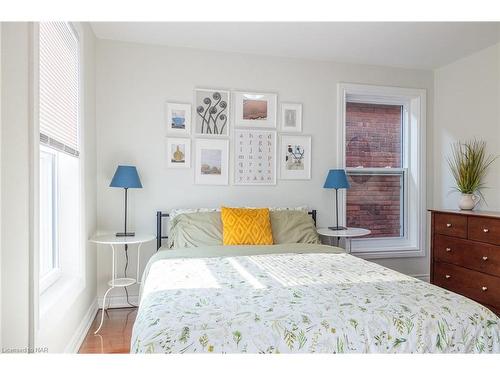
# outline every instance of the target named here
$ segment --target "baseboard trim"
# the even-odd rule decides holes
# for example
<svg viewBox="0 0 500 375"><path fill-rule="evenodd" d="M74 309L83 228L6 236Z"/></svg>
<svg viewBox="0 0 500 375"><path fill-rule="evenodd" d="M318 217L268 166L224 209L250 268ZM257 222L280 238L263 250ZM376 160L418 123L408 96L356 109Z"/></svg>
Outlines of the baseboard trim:
<svg viewBox="0 0 500 375"><path fill-rule="evenodd" d="M428 274L416 274L414 275L410 275L410 276L418 279L422 281L429 282L430 282L430 275Z"/></svg>
<svg viewBox="0 0 500 375"><path fill-rule="evenodd" d="M126 296L112 296L106 298L106 308L116 308L131 307L129 303L127 303L127 299ZM137 295L129 295L129 300L132 304L137 306L139 301L139 296ZM99 296L98 300L98 304L99 308L102 308L103 304L103 298Z"/></svg>
<svg viewBox="0 0 500 375"><path fill-rule="evenodd" d="M67 353L77 353L87 334L96 315L98 310L98 305L96 298L90 306L77 329L63 352Z"/></svg>

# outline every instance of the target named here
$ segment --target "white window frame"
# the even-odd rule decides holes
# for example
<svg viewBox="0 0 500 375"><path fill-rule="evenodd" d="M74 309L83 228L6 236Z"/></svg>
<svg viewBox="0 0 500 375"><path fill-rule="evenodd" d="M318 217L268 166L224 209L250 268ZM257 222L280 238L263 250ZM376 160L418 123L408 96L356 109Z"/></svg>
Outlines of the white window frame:
<svg viewBox="0 0 500 375"><path fill-rule="evenodd" d="M43 152L51 155L53 159L52 171L53 175L52 182L54 191L53 196L53 221L54 231L53 246L54 266L52 270L39 279L39 292L42 293L57 281L58 281L62 274L59 262L59 249L58 242L59 244L58 231L58 184L57 175L58 165L57 161L58 157L57 153L54 149L41 145L40 146L40 154Z"/></svg>
<svg viewBox="0 0 500 375"><path fill-rule="evenodd" d="M426 230L426 185L425 176L426 154L426 90L407 88L354 84L338 83L338 137L339 143L337 159L340 165L345 169L346 161L346 102L357 102L403 106L403 148L402 168L350 168L346 171L362 172L380 172L391 173L403 171L403 181L405 192L403 202L403 220L405 224L403 236L396 238L378 238L352 239L351 250L354 255L367 259L407 257L420 257L425 256ZM346 223L346 191L341 189L339 193L339 211L341 222Z"/></svg>

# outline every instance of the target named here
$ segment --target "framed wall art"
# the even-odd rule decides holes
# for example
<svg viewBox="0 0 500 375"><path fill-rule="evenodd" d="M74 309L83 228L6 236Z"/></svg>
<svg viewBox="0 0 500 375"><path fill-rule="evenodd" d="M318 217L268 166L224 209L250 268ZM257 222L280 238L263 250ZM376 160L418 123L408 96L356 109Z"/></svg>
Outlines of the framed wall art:
<svg viewBox="0 0 500 375"><path fill-rule="evenodd" d="M167 135L171 135L188 136L191 134L191 104L175 103L168 102L166 105L166 125Z"/></svg>
<svg viewBox="0 0 500 375"><path fill-rule="evenodd" d="M281 103L281 132L302 132L302 104L292 103Z"/></svg>
<svg viewBox="0 0 500 375"><path fill-rule="evenodd" d="M195 135L212 136L229 136L229 106L230 94L228 91L207 89L195 89Z"/></svg>
<svg viewBox="0 0 500 375"><path fill-rule="evenodd" d="M309 136L302 136L282 135L280 138L280 178L287 180L304 180L311 179L311 162L312 158L311 137Z"/></svg>
<svg viewBox="0 0 500 375"><path fill-rule="evenodd" d="M195 184L218 185L227 185L229 182L229 139L214 139L200 138L195 140Z"/></svg>
<svg viewBox="0 0 500 375"><path fill-rule="evenodd" d="M254 130L247 130L235 129L234 134L234 183L237 185L272 185L276 184L276 131Z"/></svg>
<svg viewBox="0 0 500 375"><path fill-rule="evenodd" d="M241 92L234 92L233 96L234 104L234 118L235 126L243 128L276 128L277 100L277 94Z"/></svg>
<svg viewBox="0 0 500 375"><path fill-rule="evenodd" d="M187 138L167 138L167 168L190 168L191 164L191 139Z"/></svg>

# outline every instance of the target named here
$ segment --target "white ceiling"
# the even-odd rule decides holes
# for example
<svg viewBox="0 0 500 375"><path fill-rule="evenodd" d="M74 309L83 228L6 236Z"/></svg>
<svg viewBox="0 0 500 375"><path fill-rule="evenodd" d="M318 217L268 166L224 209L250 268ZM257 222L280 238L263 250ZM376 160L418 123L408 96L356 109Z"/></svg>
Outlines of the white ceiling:
<svg viewBox="0 0 500 375"><path fill-rule="evenodd" d="M209 22L202 23L186 22L93 22L92 26L97 38L144 43L222 51L227 51L328 61L428 69L440 67L467 55L499 42L500 36L500 23L454 22L440 22L436 23L422 22L397 23L365 22L298 23L294 22L250 23L233 22L227 23Z"/></svg>

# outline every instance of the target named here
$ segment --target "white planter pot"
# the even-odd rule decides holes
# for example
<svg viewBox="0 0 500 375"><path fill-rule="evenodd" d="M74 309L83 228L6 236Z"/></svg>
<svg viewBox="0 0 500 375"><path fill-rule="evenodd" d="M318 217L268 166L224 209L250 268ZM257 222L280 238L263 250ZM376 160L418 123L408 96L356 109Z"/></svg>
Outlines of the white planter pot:
<svg viewBox="0 0 500 375"><path fill-rule="evenodd" d="M460 209L463 210L470 210L474 209L481 199L480 196L472 194L462 194L459 200L458 204Z"/></svg>

